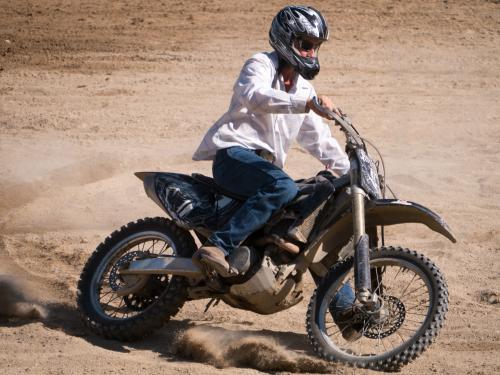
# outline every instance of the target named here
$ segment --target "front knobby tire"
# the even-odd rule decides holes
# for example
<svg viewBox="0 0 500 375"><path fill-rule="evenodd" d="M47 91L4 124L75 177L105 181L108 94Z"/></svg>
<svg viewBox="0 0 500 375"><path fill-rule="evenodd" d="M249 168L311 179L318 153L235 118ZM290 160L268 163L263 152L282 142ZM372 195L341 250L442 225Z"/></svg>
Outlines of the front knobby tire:
<svg viewBox="0 0 500 375"><path fill-rule="evenodd" d="M169 277L165 275L151 275L143 289L135 294L120 296L115 293L123 284L123 280L119 274L119 267L139 256L172 255L191 257L196 248L193 238L188 232L180 228L168 219L157 217L143 219L129 223L113 233L98 246L85 265L78 284L77 303L84 324L94 333L105 338L123 341L132 341L141 339L158 329L178 312L188 298L187 281L184 277L177 276Z"/></svg>
<svg viewBox="0 0 500 375"><path fill-rule="evenodd" d="M443 276L438 268L431 260L415 251L404 248L385 247L370 251L370 263L372 278L372 287L383 300L388 312L381 320L370 320L369 314L357 321L357 330L363 334L359 339L352 341L346 340L343 336L344 325L337 325L333 318L332 304L340 289L347 283L354 286L353 265L353 257L348 258L332 267L319 284L309 304L306 322L309 339L316 353L328 361L344 363L358 367L386 371L396 371L415 359L431 345L443 324L448 308L448 295L447 286Z"/></svg>

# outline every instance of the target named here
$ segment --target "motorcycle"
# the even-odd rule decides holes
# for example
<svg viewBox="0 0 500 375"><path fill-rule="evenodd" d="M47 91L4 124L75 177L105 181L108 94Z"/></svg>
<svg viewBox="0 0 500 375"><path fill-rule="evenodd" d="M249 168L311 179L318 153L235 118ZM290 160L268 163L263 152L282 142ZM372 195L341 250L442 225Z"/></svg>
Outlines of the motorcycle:
<svg viewBox="0 0 500 375"><path fill-rule="evenodd" d="M84 323L92 332L105 338L127 341L138 340L161 328L164 323L177 314L186 301L209 298L208 308L221 300L232 307L266 315L288 309L304 299L303 283L304 274L309 271L317 286L309 302L306 319L307 334L316 354L326 360L375 370L394 371L418 357L435 339L444 321L448 306L448 294L446 282L438 267L427 257L411 249L385 245L384 226L406 223L421 223L452 241L457 241L443 218L415 202L386 198L385 170L368 155L366 143L346 115L333 113L316 101L314 105L339 127L346 137L346 149L350 162L350 173L337 178L326 171L311 179L297 181L300 191L294 201L273 216L265 226L250 236L230 256L243 272L234 277L222 277L207 267L198 268L190 258L197 249L195 236L201 244L237 210L244 198L221 188L211 178L197 174L189 175L155 172L135 173L143 182L146 194L170 216L141 219L128 224L115 231L98 246L85 265L79 281L77 302Z"/></svg>

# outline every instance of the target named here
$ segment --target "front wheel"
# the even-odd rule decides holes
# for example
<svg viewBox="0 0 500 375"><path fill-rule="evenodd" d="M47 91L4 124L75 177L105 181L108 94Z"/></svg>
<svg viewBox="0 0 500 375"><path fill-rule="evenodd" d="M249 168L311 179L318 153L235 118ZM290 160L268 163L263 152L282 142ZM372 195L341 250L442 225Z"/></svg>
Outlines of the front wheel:
<svg viewBox="0 0 500 375"><path fill-rule="evenodd" d="M136 259L152 257L173 256L190 257L196 249L193 239L188 232L180 228L168 219L158 217L142 219L129 224L114 232L99 245L85 265L78 284L78 295L77 302L84 324L93 332L106 338L127 341L137 340L144 337L156 330L177 313L187 299L187 282L185 277L161 275L127 276L120 274L120 270L127 267L130 262ZM133 289L126 288L130 284L134 285Z"/></svg>
<svg viewBox="0 0 500 375"><path fill-rule="evenodd" d="M352 298L348 306L343 306L350 315L350 321L340 321L339 317L344 313L335 308L337 302L347 290L351 293L354 285L353 260L352 256L335 265L321 281L310 302L306 320L309 339L316 353L326 360L345 363L359 367L387 371L395 371L416 358L432 343L443 324L448 306L448 295L446 283L437 266L424 256L414 251L402 248L386 247L370 252L370 266L372 278L372 288L379 298L378 308L369 311ZM345 335L347 331L356 331L357 335Z"/></svg>

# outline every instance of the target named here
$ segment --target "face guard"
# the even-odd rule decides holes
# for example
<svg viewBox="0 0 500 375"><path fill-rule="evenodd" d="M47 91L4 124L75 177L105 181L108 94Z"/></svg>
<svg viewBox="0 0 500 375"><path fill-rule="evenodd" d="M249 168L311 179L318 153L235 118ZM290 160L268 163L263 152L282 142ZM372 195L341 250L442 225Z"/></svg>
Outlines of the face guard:
<svg viewBox="0 0 500 375"><path fill-rule="evenodd" d="M295 6L288 6L281 10L273 19L269 33L269 42L281 58L294 67L297 72L306 79L311 80L317 75L320 69L320 65L317 55L321 43L328 40L328 28L324 19L320 13L315 9L311 7ZM300 52L312 52L305 54Z"/></svg>

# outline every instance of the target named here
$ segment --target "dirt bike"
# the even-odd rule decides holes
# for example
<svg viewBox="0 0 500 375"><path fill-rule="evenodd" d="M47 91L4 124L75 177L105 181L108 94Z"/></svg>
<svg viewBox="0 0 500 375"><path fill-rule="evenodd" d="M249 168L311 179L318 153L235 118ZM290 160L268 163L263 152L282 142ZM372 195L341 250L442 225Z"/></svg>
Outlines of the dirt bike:
<svg viewBox="0 0 500 375"><path fill-rule="evenodd" d="M221 188L211 178L197 174L187 175L174 173L140 172L136 174L143 182L147 195L171 217L146 218L128 224L115 231L98 246L85 265L78 286L78 305L85 324L93 332L106 338L128 341L140 339L158 329L178 312L186 301L209 298L207 307L220 300L233 307L261 314L271 314L290 308L304 299L303 286L304 274L309 271L317 286L310 300L306 318L307 334L315 352L325 360L345 363L360 367L386 371L395 370L415 359L433 342L443 324L448 305L447 285L438 267L427 257L407 248L385 246L384 226L406 223L422 223L456 243L455 238L442 218L427 208L409 201L385 198L385 177L378 172L380 165L369 157L365 141L345 114L339 115L324 108L316 100L315 107L336 124L346 136L346 149L350 162L350 173L337 178L326 171L311 179L297 181L299 193L294 201L273 216L265 226L250 236L230 255L243 271L235 277L223 278L208 268L201 270L193 264L191 257L197 249L195 236L201 244L237 210L244 198ZM306 216L300 204L314 197L312 209L310 204Z"/></svg>

